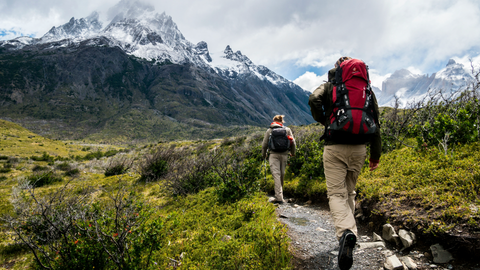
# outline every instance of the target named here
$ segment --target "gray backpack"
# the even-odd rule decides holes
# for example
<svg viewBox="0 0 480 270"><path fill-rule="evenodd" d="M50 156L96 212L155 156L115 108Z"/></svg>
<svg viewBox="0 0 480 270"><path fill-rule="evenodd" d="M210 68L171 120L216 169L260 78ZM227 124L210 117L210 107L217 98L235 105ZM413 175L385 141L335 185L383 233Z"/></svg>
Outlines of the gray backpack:
<svg viewBox="0 0 480 270"><path fill-rule="evenodd" d="M274 152L284 152L290 149L290 140L289 140L287 135L287 131L285 127L273 127L269 138L268 145L269 149Z"/></svg>

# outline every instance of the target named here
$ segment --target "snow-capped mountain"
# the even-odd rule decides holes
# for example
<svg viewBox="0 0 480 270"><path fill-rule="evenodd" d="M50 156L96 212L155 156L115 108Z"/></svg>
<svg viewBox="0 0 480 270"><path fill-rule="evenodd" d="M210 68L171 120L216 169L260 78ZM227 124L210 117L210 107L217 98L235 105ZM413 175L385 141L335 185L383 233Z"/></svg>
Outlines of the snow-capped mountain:
<svg viewBox="0 0 480 270"><path fill-rule="evenodd" d="M102 37L107 38L109 45L119 47L130 55L160 63L167 61L176 64L193 63L197 66L214 70L220 75L232 78L240 74L255 74L258 78L269 81L274 84L285 84L295 88L296 85L263 66L257 66L246 56L239 51L235 52L228 45L223 53L218 53L219 57L211 58L206 41L201 41L197 45L186 40L171 17L164 13L158 15L153 6L133 0L123 0L109 10L109 17L113 18L103 29L98 13L94 12L86 18L76 19L72 17L69 22L58 27L54 27L39 39L21 37L13 40L1 42L0 46L7 47L11 49L20 49L27 45L53 43L56 48L82 42L86 40Z"/></svg>
<svg viewBox="0 0 480 270"><path fill-rule="evenodd" d="M76 19L72 17L70 21L62 26L56 27L52 27L45 35L40 38L39 43L46 43L50 42L63 40L67 39L78 40L84 40L95 36L99 33L102 28L102 24L99 21L99 15L97 12L93 12L90 16L86 17L87 18Z"/></svg>
<svg viewBox="0 0 480 270"><path fill-rule="evenodd" d="M446 93L466 88L473 78L470 71L462 64L450 59L445 68L429 76L428 74L414 74L408 70L404 69L395 72L383 82L381 92L377 93L377 99L380 106L394 106L395 97L399 98L400 107L404 107L413 102L418 102L430 92L442 90Z"/></svg>
<svg viewBox="0 0 480 270"><path fill-rule="evenodd" d="M207 128L203 133L214 134L209 130L212 125L255 125L268 126L275 114L284 114L289 124L300 125L314 122L308 106L309 93L264 66L254 64L248 57L226 45L225 51L210 52L207 43L203 41L194 44L185 38L171 17L165 13L158 14L152 6L133 0L122 0L109 11L106 18L95 12L85 18L77 19L73 18L66 24L54 27L40 38L22 37L0 43L0 73L4 77L0 82L0 116L21 122L32 118L32 129L37 130L39 121L46 119L60 119L61 125L70 125L76 131L67 136L78 136L92 130L99 133L109 129L125 137L140 136L135 132L128 132L131 128L128 121L116 121L122 118L129 119L136 115L142 119L130 124L149 134L172 136L172 131L157 126L176 127L182 124L187 131L193 126ZM60 124L59 133L63 134Z"/></svg>

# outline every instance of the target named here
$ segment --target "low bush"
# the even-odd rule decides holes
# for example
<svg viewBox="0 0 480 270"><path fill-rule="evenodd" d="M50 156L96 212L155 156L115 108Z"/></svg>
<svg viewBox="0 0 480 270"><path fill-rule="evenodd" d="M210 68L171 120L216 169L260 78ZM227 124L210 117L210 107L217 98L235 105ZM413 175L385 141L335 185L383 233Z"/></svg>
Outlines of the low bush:
<svg viewBox="0 0 480 270"><path fill-rule="evenodd" d="M56 165L57 170L58 169L64 171L68 171L72 169L72 167L69 163L65 162L63 162Z"/></svg>
<svg viewBox="0 0 480 270"><path fill-rule="evenodd" d="M32 169L33 172L36 172L49 170L49 168L45 166L35 165Z"/></svg>
<svg viewBox="0 0 480 270"><path fill-rule="evenodd" d="M80 172L81 171L77 168L72 168L72 169L65 171L64 175L67 176L73 177L74 176L78 175Z"/></svg>
<svg viewBox="0 0 480 270"><path fill-rule="evenodd" d="M148 182L157 181L167 174L169 168L169 164L174 163L179 160L179 152L176 152L174 148L165 148L159 147L151 154L146 155L143 160L139 165L139 172L141 176L139 181L144 182Z"/></svg>
<svg viewBox="0 0 480 270"><path fill-rule="evenodd" d="M32 156L29 158L35 161L39 161L52 162L54 161L54 157L49 155L48 153L44 152L42 156Z"/></svg>
<svg viewBox="0 0 480 270"><path fill-rule="evenodd" d="M0 173L7 173L11 172L11 168L7 168L3 167L4 168L0 168Z"/></svg>
<svg viewBox="0 0 480 270"><path fill-rule="evenodd" d="M260 162L254 159L247 159L243 158L236 153L232 154L221 153L216 160L217 161L213 166L214 171L219 182L216 188L217 199L222 203L229 202L234 202L248 195L254 194L260 190L260 184L259 180L261 171Z"/></svg>
<svg viewBox="0 0 480 270"><path fill-rule="evenodd" d="M108 176L119 175L126 173L132 168L133 164L133 159L128 159L130 158L122 157L124 158L112 159L110 160L104 171L104 175L108 177Z"/></svg>
<svg viewBox="0 0 480 270"><path fill-rule="evenodd" d="M60 182L63 180L61 176L58 175L52 171L48 171L46 172L39 172L27 177L27 181L32 185L36 187L40 187L58 182Z"/></svg>
<svg viewBox="0 0 480 270"><path fill-rule="evenodd" d="M83 189L78 196L79 191L67 185L55 192L44 197L39 197L32 186L26 185L16 189L13 202L16 210L16 214L4 218L7 227L33 252L38 268L58 269L146 269L153 265L151 258L152 253L162 247L160 243L164 235L162 218L150 218L154 211L143 204L141 198L124 188L116 192L107 192L108 200L103 202L93 200L93 189Z"/></svg>

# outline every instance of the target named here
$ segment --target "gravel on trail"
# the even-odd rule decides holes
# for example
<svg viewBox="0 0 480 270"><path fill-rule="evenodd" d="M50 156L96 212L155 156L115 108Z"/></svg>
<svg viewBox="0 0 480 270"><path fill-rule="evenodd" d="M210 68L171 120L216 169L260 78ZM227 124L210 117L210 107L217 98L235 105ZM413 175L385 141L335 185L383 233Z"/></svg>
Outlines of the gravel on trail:
<svg viewBox="0 0 480 270"><path fill-rule="evenodd" d="M299 205L292 203L285 203L277 206L277 213L279 220L289 228L289 236L292 240L291 245L293 249L295 269L316 269L335 270L339 269L337 259L339 247L338 241L335 236L335 229L329 212L328 205ZM354 262L351 269L383 269L384 259L384 255L381 249L376 248L372 249L360 249L357 247L354 251ZM368 236L359 236L356 242L367 241L372 237Z"/></svg>
<svg viewBox="0 0 480 270"><path fill-rule="evenodd" d="M276 214L279 221L288 227L288 234L291 240L291 251L294 257L293 262L294 269L304 270L309 269L332 270L338 270L338 257L339 243L335 236L335 231L334 224L329 211L328 203L318 204L304 204L289 202L290 203L277 204ZM435 264L432 260L431 253L426 250L421 250L417 248L412 249L404 253L396 247L388 242L374 241L373 236L373 232L361 224L357 222L358 232L356 248L354 250L354 257L352 269L367 269L380 270L384 269L385 262L387 257L395 256L399 259L408 257L417 266L411 269L460 270L468 269L471 270L480 270L480 263L471 263L455 260L445 264ZM275 198L269 197L270 202ZM379 244L383 243L383 246L379 246Z"/></svg>

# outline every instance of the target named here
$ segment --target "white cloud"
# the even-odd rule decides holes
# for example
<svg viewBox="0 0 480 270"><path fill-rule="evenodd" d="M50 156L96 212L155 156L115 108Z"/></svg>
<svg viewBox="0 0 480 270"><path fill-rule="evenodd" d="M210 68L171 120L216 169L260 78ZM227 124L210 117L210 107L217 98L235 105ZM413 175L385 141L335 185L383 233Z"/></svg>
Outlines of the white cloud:
<svg viewBox="0 0 480 270"><path fill-rule="evenodd" d="M369 0L359 1L355 0L335 1L320 0L316 1L267 0L260 1L252 0L200 0L196 1L186 0L146 0L155 6L157 13L165 12L172 17L186 38L192 42L207 41L210 51L221 51L228 45L248 56L254 63L272 67L285 66L281 63L294 63L289 68L294 71L300 67L309 67L330 68L338 57L346 55L364 60L372 68L378 70L378 74L386 74L402 68L410 67L430 73L438 71L437 67L446 65L449 58L462 57L480 44L480 2L476 0L409 0L387 1ZM53 26L64 24L72 17L79 18L87 16L93 11L105 12L119 0L62 0L0 0L0 25L2 29L9 29L26 34L43 35ZM279 74L288 78L290 74Z"/></svg>
<svg viewBox="0 0 480 270"><path fill-rule="evenodd" d="M311 92L313 92L317 87L323 83L328 80L327 75L327 74L320 76L312 72L307 72L302 75L293 81L295 83L305 90Z"/></svg>
<svg viewBox="0 0 480 270"><path fill-rule="evenodd" d="M411 66L405 69L409 70L409 71L414 74L423 75L424 73L419 69L415 67Z"/></svg>
<svg viewBox="0 0 480 270"><path fill-rule="evenodd" d="M381 75L378 71L374 69L370 69L369 71L369 75L371 83L371 85L376 87L382 90L382 83L391 75L390 73L388 74Z"/></svg>

